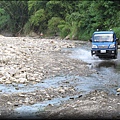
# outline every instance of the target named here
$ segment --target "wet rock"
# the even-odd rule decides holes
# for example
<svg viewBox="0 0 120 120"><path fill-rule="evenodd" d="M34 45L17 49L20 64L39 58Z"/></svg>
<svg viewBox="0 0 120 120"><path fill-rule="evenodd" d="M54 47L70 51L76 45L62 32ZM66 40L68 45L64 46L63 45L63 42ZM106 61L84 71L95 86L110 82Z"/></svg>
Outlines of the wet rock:
<svg viewBox="0 0 120 120"><path fill-rule="evenodd" d="M25 97L27 96L21 93L17 95L21 97Z"/></svg>
<svg viewBox="0 0 120 120"><path fill-rule="evenodd" d="M59 88L58 92L59 90L59 93L65 93L65 90L63 88Z"/></svg>
<svg viewBox="0 0 120 120"><path fill-rule="evenodd" d="M120 92L117 92L116 94L117 96L120 95Z"/></svg>
<svg viewBox="0 0 120 120"><path fill-rule="evenodd" d="M27 81L27 79L25 78L19 78L19 83L26 83Z"/></svg>
<svg viewBox="0 0 120 120"><path fill-rule="evenodd" d="M28 104L32 105L36 103L36 101L32 101L34 100L28 102L30 103Z"/></svg>
<svg viewBox="0 0 120 120"><path fill-rule="evenodd" d="M118 87L117 92L120 92L120 88L119 89Z"/></svg>
<svg viewBox="0 0 120 120"><path fill-rule="evenodd" d="M9 100L7 103L8 105L12 105L12 104Z"/></svg>
<svg viewBox="0 0 120 120"><path fill-rule="evenodd" d="M92 97L91 100L96 100L96 97Z"/></svg>
<svg viewBox="0 0 120 120"><path fill-rule="evenodd" d="M15 87L16 90L19 90L19 87Z"/></svg>
<svg viewBox="0 0 120 120"><path fill-rule="evenodd" d="M22 105L23 104L23 100L19 100L19 104Z"/></svg>
<svg viewBox="0 0 120 120"><path fill-rule="evenodd" d="M7 84L11 84L13 83L9 80L8 80L4 83Z"/></svg>
<svg viewBox="0 0 120 120"><path fill-rule="evenodd" d="M41 81L41 79L37 79L34 81L39 82Z"/></svg>
<svg viewBox="0 0 120 120"><path fill-rule="evenodd" d="M25 72L20 74L19 73L19 78L26 78L26 73Z"/></svg>
<svg viewBox="0 0 120 120"><path fill-rule="evenodd" d="M74 99L74 97L70 97L69 99Z"/></svg>
<svg viewBox="0 0 120 120"><path fill-rule="evenodd" d="M4 76L2 75L4 74L0 73L0 78Z"/></svg>
<svg viewBox="0 0 120 120"><path fill-rule="evenodd" d="M10 68L8 72L11 76L15 76L16 72L17 74L17 69L11 68L11 70Z"/></svg>
<svg viewBox="0 0 120 120"><path fill-rule="evenodd" d="M53 107L55 105L51 104L48 104L48 106Z"/></svg>
<svg viewBox="0 0 120 120"><path fill-rule="evenodd" d="M29 101L29 98L27 96L24 101L26 103L30 102Z"/></svg>
<svg viewBox="0 0 120 120"><path fill-rule="evenodd" d="M11 84L15 87L19 86L15 83L13 83Z"/></svg>
<svg viewBox="0 0 120 120"><path fill-rule="evenodd" d="M82 95L79 95L78 98L82 97Z"/></svg>
<svg viewBox="0 0 120 120"><path fill-rule="evenodd" d="M22 104L19 103L14 103L14 106L18 106Z"/></svg>
<svg viewBox="0 0 120 120"><path fill-rule="evenodd" d="M36 93L28 93L29 95L33 95L34 96L38 94Z"/></svg>

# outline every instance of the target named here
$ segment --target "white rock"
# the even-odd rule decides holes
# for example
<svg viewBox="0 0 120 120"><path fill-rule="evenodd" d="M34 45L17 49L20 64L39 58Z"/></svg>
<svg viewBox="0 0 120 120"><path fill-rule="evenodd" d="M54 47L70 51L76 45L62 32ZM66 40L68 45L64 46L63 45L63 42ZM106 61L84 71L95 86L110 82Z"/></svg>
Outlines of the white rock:
<svg viewBox="0 0 120 120"><path fill-rule="evenodd" d="M120 92L120 88L119 89L118 87L117 92Z"/></svg>
<svg viewBox="0 0 120 120"><path fill-rule="evenodd" d="M9 80L8 80L4 83L7 84L11 84L13 83Z"/></svg>
<svg viewBox="0 0 120 120"><path fill-rule="evenodd" d="M28 103L29 102L29 98L28 97L24 99L26 100L23 102Z"/></svg>
<svg viewBox="0 0 120 120"><path fill-rule="evenodd" d="M27 79L25 78L19 78L19 82L22 83L28 82L27 81Z"/></svg>
<svg viewBox="0 0 120 120"><path fill-rule="evenodd" d="M27 96L21 93L19 95L20 97L24 97Z"/></svg>
<svg viewBox="0 0 120 120"><path fill-rule="evenodd" d="M13 104L12 103L8 101L7 104L9 105Z"/></svg>

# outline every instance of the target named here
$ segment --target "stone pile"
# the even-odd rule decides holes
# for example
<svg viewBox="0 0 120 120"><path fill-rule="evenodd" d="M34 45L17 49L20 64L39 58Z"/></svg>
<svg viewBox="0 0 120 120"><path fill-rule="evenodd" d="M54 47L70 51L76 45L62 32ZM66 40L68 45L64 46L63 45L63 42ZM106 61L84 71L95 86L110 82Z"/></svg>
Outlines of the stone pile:
<svg viewBox="0 0 120 120"><path fill-rule="evenodd" d="M67 48L74 47L74 43L72 44L67 41L59 40L47 39L43 39L27 37L8 37L0 36L0 83L12 84L15 83L27 83L31 82L35 83L40 81L41 79L45 78L45 74L48 72L45 69L45 67L49 67L49 66L55 59L50 54L50 52L60 51L63 48ZM61 70L60 69L59 67L55 67L53 66L55 71ZM50 68L49 69L50 71Z"/></svg>

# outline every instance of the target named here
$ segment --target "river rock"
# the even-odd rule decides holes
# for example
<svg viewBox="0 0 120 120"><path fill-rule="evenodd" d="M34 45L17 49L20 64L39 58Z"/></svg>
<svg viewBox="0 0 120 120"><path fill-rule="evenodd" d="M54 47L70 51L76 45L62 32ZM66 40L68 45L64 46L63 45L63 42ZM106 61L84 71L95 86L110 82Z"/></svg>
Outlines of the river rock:
<svg viewBox="0 0 120 120"><path fill-rule="evenodd" d="M9 80L5 81L5 84L11 84L13 83Z"/></svg>
<svg viewBox="0 0 120 120"><path fill-rule="evenodd" d="M63 88L59 88L58 92L59 90L59 93L65 93L65 90Z"/></svg>
<svg viewBox="0 0 120 120"><path fill-rule="evenodd" d="M26 83L27 81L27 79L25 78L19 78L19 82L22 83Z"/></svg>
<svg viewBox="0 0 120 120"><path fill-rule="evenodd" d="M120 88L119 89L118 87L117 92L120 92Z"/></svg>
<svg viewBox="0 0 120 120"><path fill-rule="evenodd" d="M24 99L26 100L23 102L28 103L29 102L29 98L28 97Z"/></svg>
<svg viewBox="0 0 120 120"><path fill-rule="evenodd" d="M21 96L19 97L25 97L27 96L21 93L17 95Z"/></svg>
<svg viewBox="0 0 120 120"><path fill-rule="evenodd" d="M12 105L12 104L9 100L7 103L8 105Z"/></svg>

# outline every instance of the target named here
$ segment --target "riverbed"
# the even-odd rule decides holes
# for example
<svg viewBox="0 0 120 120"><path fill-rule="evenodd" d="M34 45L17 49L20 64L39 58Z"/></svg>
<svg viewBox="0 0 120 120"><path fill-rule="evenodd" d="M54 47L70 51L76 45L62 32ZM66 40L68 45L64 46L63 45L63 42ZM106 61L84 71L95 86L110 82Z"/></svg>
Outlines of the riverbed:
<svg viewBox="0 0 120 120"><path fill-rule="evenodd" d="M0 73L1 79L0 89L1 97L1 109L4 105L5 109L1 114L3 117L20 119L27 118L44 118L44 116L49 115L53 117L58 110L60 115L60 108L65 105L64 110L66 109L67 102L71 101L73 106L76 104L74 100L78 100L83 99L87 95L91 95L91 93L97 91L96 93L99 94L95 97L100 97L100 95L104 96L108 95L106 98L110 95L117 96L117 90L120 86L119 78L120 66L119 61L120 57L119 53L117 59L102 60L97 57L92 57L90 51L91 47L91 43L87 41L59 40L61 39L45 39L26 37L3 37L0 39L1 43L1 56L0 65L1 63L0 69L1 75ZM84 105L89 108L90 104L89 106ZM6 111L11 111L7 113ZM49 118L49 116L46 117Z"/></svg>

